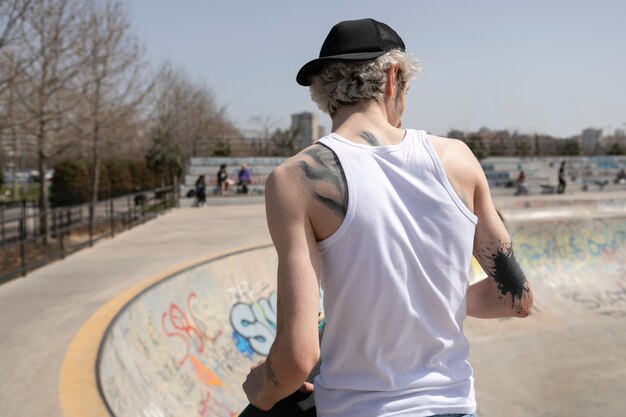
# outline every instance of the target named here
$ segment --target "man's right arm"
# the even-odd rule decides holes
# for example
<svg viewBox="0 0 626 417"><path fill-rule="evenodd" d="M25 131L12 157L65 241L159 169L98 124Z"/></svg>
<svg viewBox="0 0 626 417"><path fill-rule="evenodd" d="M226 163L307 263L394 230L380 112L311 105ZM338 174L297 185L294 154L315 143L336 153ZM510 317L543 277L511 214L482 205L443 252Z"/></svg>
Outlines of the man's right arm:
<svg viewBox="0 0 626 417"><path fill-rule="evenodd" d="M525 317L530 314L533 302L533 295L531 287L522 269L516 259L511 238L493 204L487 180L478 161L472 156L475 167L477 181L474 194L474 211L478 219L474 242L474 255L488 276L484 279L470 286L467 293L467 314L474 317L483 318L514 317Z"/></svg>

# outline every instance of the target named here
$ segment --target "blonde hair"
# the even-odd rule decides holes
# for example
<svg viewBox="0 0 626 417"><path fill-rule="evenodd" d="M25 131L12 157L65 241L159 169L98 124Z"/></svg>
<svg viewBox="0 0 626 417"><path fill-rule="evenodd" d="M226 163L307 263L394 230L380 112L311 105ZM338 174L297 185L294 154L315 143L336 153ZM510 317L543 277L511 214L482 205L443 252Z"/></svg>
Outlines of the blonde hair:
<svg viewBox="0 0 626 417"><path fill-rule="evenodd" d="M384 86L387 80L387 69L393 65L398 65L398 87L401 92L410 79L418 75L421 69L419 61L411 57L408 53L398 50L392 50L372 61L362 62L339 61L330 63L323 67L321 71L312 77L310 89L311 98L321 110L333 116L339 108L352 105L361 100L372 100L382 102L384 98Z"/></svg>

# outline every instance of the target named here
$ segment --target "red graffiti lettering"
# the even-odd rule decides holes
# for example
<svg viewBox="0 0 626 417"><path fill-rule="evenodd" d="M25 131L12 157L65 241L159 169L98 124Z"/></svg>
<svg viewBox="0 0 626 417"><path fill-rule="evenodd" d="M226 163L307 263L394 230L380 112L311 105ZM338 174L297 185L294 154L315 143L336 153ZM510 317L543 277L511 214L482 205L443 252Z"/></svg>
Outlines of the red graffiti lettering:
<svg viewBox="0 0 626 417"><path fill-rule="evenodd" d="M222 415L226 415L228 417L235 417L239 414L231 410L227 407L211 394L211 391L206 391L200 403L199 412L200 416L204 417L211 415L219 415L215 407L222 411L226 413L226 414L219 413Z"/></svg>
<svg viewBox="0 0 626 417"><path fill-rule="evenodd" d="M204 340L215 342L221 335L221 331L218 331L216 335L212 337L207 336L203 330L199 328L195 319L191 305L192 299L196 298L196 292L191 292L187 299L187 314L175 303L171 303L168 311L163 313L161 318L161 322L164 333L169 337L173 337L180 338L183 342L185 346L185 354L179 362L179 366L183 365L189 356L190 352L191 343L193 343L197 351L201 354L204 350ZM173 329L169 331L166 322L166 318L169 318L169 327Z"/></svg>

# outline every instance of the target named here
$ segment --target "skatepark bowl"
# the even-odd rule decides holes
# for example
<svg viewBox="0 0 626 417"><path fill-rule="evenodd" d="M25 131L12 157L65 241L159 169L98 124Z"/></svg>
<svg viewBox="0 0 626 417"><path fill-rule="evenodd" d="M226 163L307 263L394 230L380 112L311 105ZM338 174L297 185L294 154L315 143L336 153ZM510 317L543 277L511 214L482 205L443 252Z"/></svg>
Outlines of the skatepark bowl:
<svg viewBox="0 0 626 417"><path fill-rule="evenodd" d="M626 195L611 198L506 200L498 207L512 236L517 257L533 285L535 293L535 312L527 319L466 320L465 330L472 347L470 362L474 366L479 416L617 416L626 410L626 401L624 397L626 324ZM98 348L95 370L101 414L91 404L89 415L126 417L235 416L247 405L241 385L250 367L265 357L275 334L276 310L275 280L277 260L273 246L262 246L242 249L188 265L136 292L108 318L94 318L107 324ZM86 416L69 405L71 395L89 396L84 387L76 393L60 392L66 417ZM484 276L475 261L470 272L474 281ZM80 348L80 334L69 350Z"/></svg>

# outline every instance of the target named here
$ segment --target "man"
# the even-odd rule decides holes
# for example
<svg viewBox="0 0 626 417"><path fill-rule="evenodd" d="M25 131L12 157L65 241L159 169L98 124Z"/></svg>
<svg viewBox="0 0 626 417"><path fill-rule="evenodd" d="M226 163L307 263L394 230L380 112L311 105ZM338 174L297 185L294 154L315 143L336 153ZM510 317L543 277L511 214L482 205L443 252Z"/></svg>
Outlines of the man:
<svg viewBox="0 0 626 417"><path fill-rule="evenodd" d="M562 160L558 173L558 182L557 193L564 193L566 187L565 170L565 166L566 162Z"/></svg>
<svg viewBox="0 0 626 417"><path fill-rule="evenodd" d="M400 127L409 80L419 69L406 52L403 41L391 27L371 19L341 22L332 28L321 49L320 58L307 63L297 75L298 84L310 86L312 99L332 117L332 133L277 167L266 181L266 203L268 226L279 257L277 335L267 359L252 369L243 387L251 403L265 411L296 390L313 390L305 379L320 357L317 335L319 283L323 289L326 326L321 348L322 367L314 387L318 417L428 416L446 414L472 415L475 411L472 371L467 361L468 345L461 328L466 315L478 317L525 317L530 313L533 292L514 256L511 240L493 205L486 179L475 157L464 143ZM468 287L468 274L473 252L489 276Z"/></svg>
<svg viewBox="0 0 626 417"><path fill-rule="evenodd" d="M217 178L217 184L221 195L225 195L228 191L229 187L229 183L227 169L227 165L225 164L221 164L218 171L216 176Z"/></svg>

